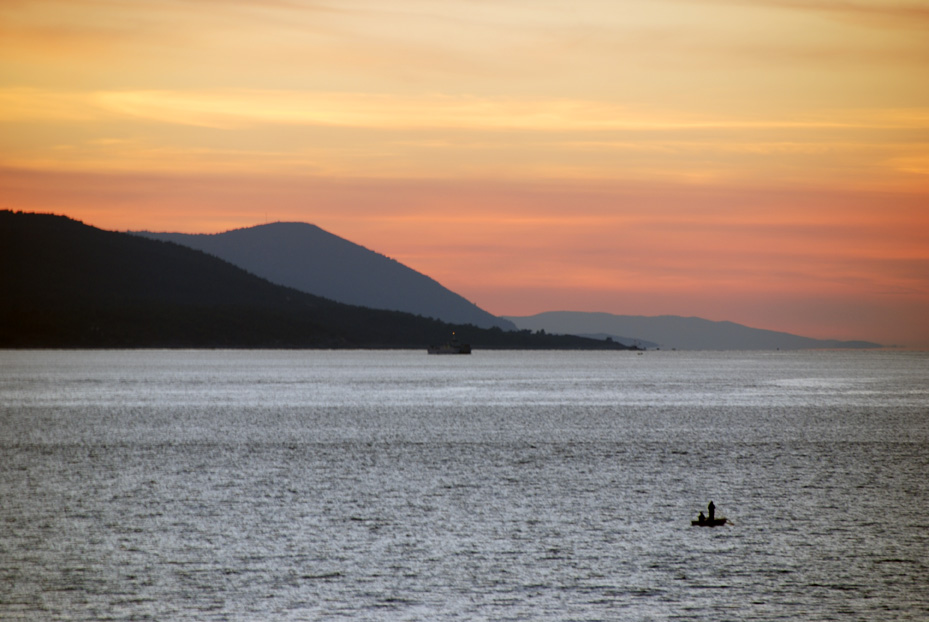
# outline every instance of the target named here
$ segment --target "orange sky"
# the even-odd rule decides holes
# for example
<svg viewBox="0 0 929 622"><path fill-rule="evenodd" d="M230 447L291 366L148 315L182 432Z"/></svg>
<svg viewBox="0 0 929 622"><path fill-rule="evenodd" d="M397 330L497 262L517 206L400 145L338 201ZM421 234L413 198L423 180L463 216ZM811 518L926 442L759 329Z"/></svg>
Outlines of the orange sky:
<svg viewBox="0 0 929 622"><path fill-rule="evenodd" d="M790 0L499 0L491 3L468 0L208 0L8 0L0 4L0 207L65 214L103 228L213 232L278 220L308 221L424 272L493 313L515 315L563 309L651 315L692 315L824 338L862 339L929 348L929 23L929 2Z"/></svg>

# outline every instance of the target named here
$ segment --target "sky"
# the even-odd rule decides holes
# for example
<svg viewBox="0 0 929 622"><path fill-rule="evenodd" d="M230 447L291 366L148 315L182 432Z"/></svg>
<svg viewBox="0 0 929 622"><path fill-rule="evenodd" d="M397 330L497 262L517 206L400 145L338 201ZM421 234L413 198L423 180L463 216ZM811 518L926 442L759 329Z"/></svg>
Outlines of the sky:
<svg viewBox="0 0 929 622"><path fill-rule="evenodd" d="M858 339L929 349L929 0L93 0L3 0L0 4L0 209L58 213L104 229L211 233L277 221L309 222L419 270L496 315L526 315L553 310L695 316L821 338Z"/></svg>

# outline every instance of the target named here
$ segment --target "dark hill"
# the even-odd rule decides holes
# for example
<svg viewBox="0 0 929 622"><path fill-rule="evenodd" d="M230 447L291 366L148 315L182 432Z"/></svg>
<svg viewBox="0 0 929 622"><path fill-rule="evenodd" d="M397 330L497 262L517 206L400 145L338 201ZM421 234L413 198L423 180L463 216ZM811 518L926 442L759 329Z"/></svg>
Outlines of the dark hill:
<svg viewBox="0 0 929 622"><path fill-rule="evenodd" d="M177 347L416 348L447 340L453 330L477 348L618 348L617 344L578 338L453 325L405 313L375 310L339 303L270 283L215 257L183 246L95 228L61 216L0 211L0 347L26 348Z"/></svg>
<svg viewBox="0 0 929 622"><path fill-rule="evenodd" d="M214 234L198 234L131 232L149 238L178 243L216 256L271 282L343 303L378 309L403 311L458 324L468 324L488 328L496 326L505 330L515 330L515 324L494 316L430 278L394 260L306 223L292 222L279 222Z"/></svg>

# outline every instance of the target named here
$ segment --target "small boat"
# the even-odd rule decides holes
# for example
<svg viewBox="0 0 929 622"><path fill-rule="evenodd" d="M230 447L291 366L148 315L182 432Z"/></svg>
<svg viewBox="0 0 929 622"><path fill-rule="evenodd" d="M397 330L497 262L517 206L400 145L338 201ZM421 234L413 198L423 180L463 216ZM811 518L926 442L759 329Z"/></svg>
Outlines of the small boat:
<svg viewBox="0 0 929 622"><path fill-rule="evenodd" d="M727 518L723 517L715 518L715 516L712 520L705 518L702 520L697 519L691 521L692 526L712 527L725 525L730 522Z"/></svg>
<svg viewBox="0 0 929 622"><path fill-rule="evenodd" d="M468 344L463 344L455 337L453 332L453 338L448 342L439 346L433 345L429 346L427 350L428 354L471 354L471 346Z"/></svg>

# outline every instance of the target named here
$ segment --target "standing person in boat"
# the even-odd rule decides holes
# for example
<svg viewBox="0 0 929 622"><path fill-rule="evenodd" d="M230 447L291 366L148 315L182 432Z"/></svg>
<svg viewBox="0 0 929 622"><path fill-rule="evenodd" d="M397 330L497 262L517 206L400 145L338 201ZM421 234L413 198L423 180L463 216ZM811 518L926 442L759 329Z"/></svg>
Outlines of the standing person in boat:
<svg viewBox="0 0 929 622"><path fill-rule="evenodd" d="M715 515L715 506L712 500L711 500L708 505L708 519L710 522L714 521Z"/></svg>

